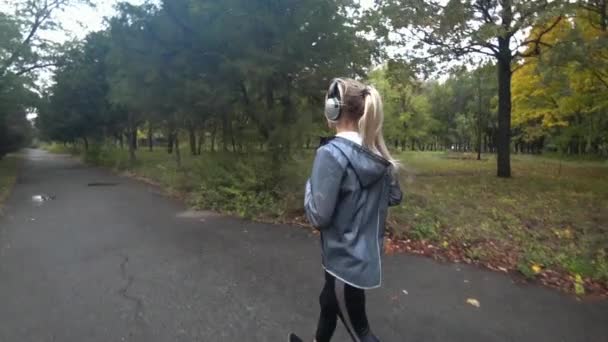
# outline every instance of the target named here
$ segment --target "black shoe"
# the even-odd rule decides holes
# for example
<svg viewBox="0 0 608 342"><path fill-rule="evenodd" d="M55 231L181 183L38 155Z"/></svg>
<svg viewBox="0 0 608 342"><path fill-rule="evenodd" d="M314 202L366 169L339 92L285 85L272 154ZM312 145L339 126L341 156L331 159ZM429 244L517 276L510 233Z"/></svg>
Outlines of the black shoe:
<svg viewBox="0 0 608 342"><path fill-rule="evenodd" d="M288 336L288 342L303 342L303 340L293 333L290 333Z"/></svg>

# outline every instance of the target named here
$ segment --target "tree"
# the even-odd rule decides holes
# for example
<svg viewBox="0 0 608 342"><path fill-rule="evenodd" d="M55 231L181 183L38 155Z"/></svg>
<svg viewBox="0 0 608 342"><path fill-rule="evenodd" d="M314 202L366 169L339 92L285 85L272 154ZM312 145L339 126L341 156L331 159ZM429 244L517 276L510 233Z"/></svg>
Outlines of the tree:
<svg viewBox="0 0 608 342"><path fill-rule="evenodd" d="M608 120L605 116L608 112L607 88L604 78L608 57L606 45L596 45L603 39L600 27L593 24L598 18L584 9L579 9L574 20L564 21L551 33L547 35L548 42L552 45L551 49L543 48L540 57L526 59L513 79L514 102L514 123L521 132L521 138L526 142L538 145L551 137L561 152L578 153L601 153L601 148L607 140Z"/></svg>
<svg viewBox="0 0 608 342"><path fill-rule="evenodd" d="M57 44L45 38L43 32L60 28L60 24L55 19L54 14L73 4L90 4L89 0L14 0L11 5L16 10L14 15L0 13L0 25L3 29L0 57L0 80L6 76L9 72L18 75L27 74L35 70L55 65L54 59L56 51L61 47Z"/></svg>
<svg viewBox="0 0 608 342"><path fill-rule="evenodd" d="M66 7L78 3L89 3L85 0L17 0L10 3L15 13L0 12L0 158L6 153L20 147L27 142L32 127L25 117L28 111L38 104L37 95L30 90L34 88L35 71L55 65L57 52L61 50L62 46L44 38L44 33L59 27L53 15Z"/></svg>
<svg viewBox="0 0 608 342"><path fill-rule="evenodd" d="M38 99L38 95L28 89L31 87L31 80L22 76L17 76L13 74L9 74L3 79L4 85L0 90L0 160L4 157L6 153L14 151L26 144L30 141L32 133L31 124L26 118L26 114L29 109L37 105Z"/></svg>
<svg viewBox="0 0 608 342"><path fill-rule="evenodd" d="M476 54L489 57L496 61L498 92L498 100L497 173L499 177L511 177L510 156L511 122L511 78L518 59L538 54L538 49L546 44L543 38L562 20L563 2L543 0L532 1L496 0L452 0L448 1L428 0L390 0L382 2L379 6L379 13L389 21L377 21L380 26L380 32L391 32L400 34L404 42L415 40L417 43L410 53L416 60L421 62L430 57L432 62L445 62ZM544 28L529 39L521 40L517 37L530 28L540 25ZM531 45L535 46L525 52L519 50ZM423 51L423 57L418 51Z"/></svg>
<svg viewBox="0 0 608 342"><path fill-rule="evenodd" d="M109 88L105 76L107 66L105 60L108 53L108 37L103 33L92 33L85 38L84 42L68 51L62 56L62 62L58 67L54 76L54 85L50 88L49 103L40 113L37 123L43 136L49 139L67 142L73 142L80 138L88 150L90 137L99 141L115 122L114 110L108 101Z"/></svg>

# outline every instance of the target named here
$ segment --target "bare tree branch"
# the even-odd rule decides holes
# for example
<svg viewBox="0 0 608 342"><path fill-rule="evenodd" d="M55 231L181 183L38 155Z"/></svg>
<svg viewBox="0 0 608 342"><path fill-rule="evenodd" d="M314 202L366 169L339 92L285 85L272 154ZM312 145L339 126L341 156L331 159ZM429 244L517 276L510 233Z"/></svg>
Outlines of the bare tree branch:
<svg viewBox="0 0 608 342"><path fill-rule="evenodd" d="M540 48L542 46L548 47L552 47L552 45L542 41L543 37L548 33L554 29L563 18L560 14L553 23L541 31L535 38L525 40L515 49L516 53L512 57L519 58L524 58L536 56L541 53ZM526 53L522 53L517 51L519 47L530 46L528 45L533 44L532 50Z"/></svg>
<svg viewBox="0 0 608 342"><path fill-rule="evenodd" d="M0 68L0 77L4 76L9 68L18 60L26 46L30 45L43 24L49 20L53 12L64 4L66 0L54 0L50 2L45 0L43 5L40 9L37 5L37 2L31 3L34 17L31 25L25 38L15 49L7 60L3 64ZM35 66L32 70L37 68Z"/></svg>
<svg viewBox="0 0 608 342"><path fill-rule="evenodd" d="M601 83L608 89L608 81L604 79L604 78L597 70L593 69L590 70L597 79Z"/></svg>
<svg viewBox="0 0 608 342"><path fill-rule="evenodd" d="M479 0L473 4L473 8L474 8L480 11L485 22L490 24L494 23L494 21L489 11L489 8L483 5L489 5L489 1L487 0Z"/></svg>
<svg viewBox="0 0 608 342"><path fill-rule="evenodd" d="M453 54L459 57L467 54L473 52L495 57L495 49L491 48L493 52L484 51L483 48L490 48L484 44L475 44L473 43L469 45L461 46L446 43L440 39L437 39L425 33L425 36L420 40L425 44L446 49Z"/></svg>

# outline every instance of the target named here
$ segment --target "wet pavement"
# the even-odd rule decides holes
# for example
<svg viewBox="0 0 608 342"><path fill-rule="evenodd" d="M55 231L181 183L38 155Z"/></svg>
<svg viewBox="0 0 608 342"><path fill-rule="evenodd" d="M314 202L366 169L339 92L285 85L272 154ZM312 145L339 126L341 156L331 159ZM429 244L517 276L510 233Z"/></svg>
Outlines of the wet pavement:
<svg viewBox="0 0 608 342"><path fill-rule="evenodd" d="M24 151L21 175L0 219L0 342L50 341L73 342L96 341L284 341L291 330L307 338L314 329L318 309L317 298L323 279L316 236L305 230L287 226L259 224L203 212L188 211L181 203L165 198L156 188L83 165L68 156L51 155L39 150ZM515 284L508 276L461 265L439 264L424 258L400 255L384 258L384 287L369 293L368 300L372 329L385 341L608 341L608 302L586 303L545 288ZM344 329L340 326L334 341L347 341ZM48 196L47 200L35 201L32 196Z"/></svg>

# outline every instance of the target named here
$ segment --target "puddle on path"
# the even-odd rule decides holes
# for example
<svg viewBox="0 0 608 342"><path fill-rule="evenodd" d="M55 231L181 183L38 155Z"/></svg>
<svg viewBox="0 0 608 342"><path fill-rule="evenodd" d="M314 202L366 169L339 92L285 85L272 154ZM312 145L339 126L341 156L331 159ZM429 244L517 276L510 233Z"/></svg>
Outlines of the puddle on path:
<svg viewBox="0 0 608 342"><path fill-rule="evenodd" d="M54 200L56 197L51 195L45 194L39 194L32 196L32 202L38 205L40 205L48 201Z"/></svg>

